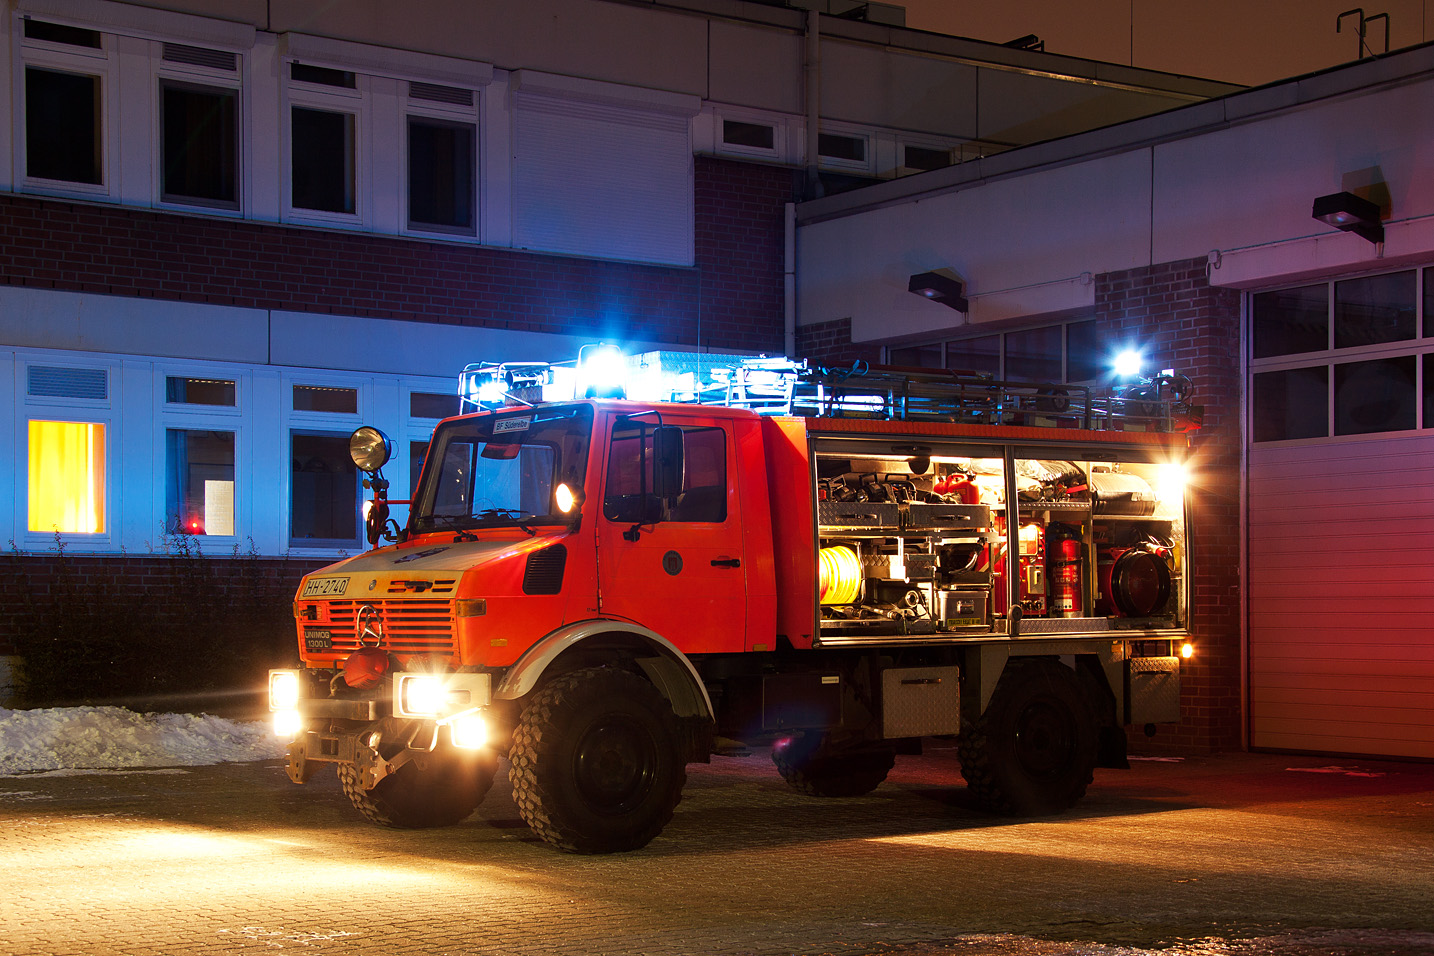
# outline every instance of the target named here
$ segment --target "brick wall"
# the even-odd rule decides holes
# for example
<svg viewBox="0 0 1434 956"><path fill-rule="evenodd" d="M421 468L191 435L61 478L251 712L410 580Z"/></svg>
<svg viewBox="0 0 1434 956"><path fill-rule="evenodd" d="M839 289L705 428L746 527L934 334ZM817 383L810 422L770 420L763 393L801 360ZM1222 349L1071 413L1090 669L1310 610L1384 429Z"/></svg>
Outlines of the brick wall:
<svg viewBox="0 0 1434 956"><path fill-rule="evenodd" d="M790 170L699 157L695 180L696 269L556 257L501 249L172 214L29 197L0 196L0 282L11 285L269 309L338 314L540 332L662 340L685 346L779 351L782 343L783 259L782 204L791 197Z"/></svg>
<svg viewBox="0 0 1434 956"><path fill-rule="evenodd" d="M1173 734L1162 732L1153 745L1205 750L1231 749L1240 746L1242 673L1241 669L1239 495L1239 466L1243 441L1240 417L1239 292L1209 286L1204 257L1096 276L1096 319L1106 340L1138 342L1148 358L1147 368L1174 368L1192 378L1195 403L1205 405L1205 425L1193 438L1193 473L1190 491L1189 553L1191 576L1191 628L1198 655L1182 669L1182 711L1186 716Z"/></svg>
<svg viewBox="0 0 1434 956"><path fill-rule="evenodd" d="M848 367L858 360L873 364L880 363L880 346L851 342L851 318L845 318L797 327L796 333L796 357L807 359L813 366Z"/></svg>
<svg viewBox="0 0 1434 956"><path fill-rule="evenodd" d="M168 619L179 606L200 596L219 608L239 612L238 602L261 600L263 613L254 616L287 616L301 576L331 562L326 560L246 557L201 557L194 559L159 554L138 556L11 551L0 557L4 572L0 577L0 654L16 654L22 633L35 627L38 619L59 603L78 599L98 605L108 601L123 606L142 605L157 619Z"/></svg>

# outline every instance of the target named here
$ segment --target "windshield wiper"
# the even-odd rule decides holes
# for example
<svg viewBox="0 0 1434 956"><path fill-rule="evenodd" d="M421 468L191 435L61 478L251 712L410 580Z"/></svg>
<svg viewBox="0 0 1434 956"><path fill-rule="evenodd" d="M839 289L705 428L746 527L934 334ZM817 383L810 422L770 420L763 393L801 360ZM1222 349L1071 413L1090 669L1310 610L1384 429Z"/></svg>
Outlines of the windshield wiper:
<svg viewBox="0 0 1434 956"><path fill-rule="evenodd" d="M524 523L523 519L537 517L533 513L514 509L494 508L496 509L486 509L475 514L474 517L480 520L489 520L497 518L515 520L517 527L526 532L530 537L536 534L535 530Z"/></svg>
<svg viewBox="0 0 1434 956"><path fill-rule="evenodd" d="M456 517L444 514L434 513L425 517L427 517L447 525L449 529L455 532L455 542L472 541L476 542L479 538L469 530L460 525Z"/></svg>

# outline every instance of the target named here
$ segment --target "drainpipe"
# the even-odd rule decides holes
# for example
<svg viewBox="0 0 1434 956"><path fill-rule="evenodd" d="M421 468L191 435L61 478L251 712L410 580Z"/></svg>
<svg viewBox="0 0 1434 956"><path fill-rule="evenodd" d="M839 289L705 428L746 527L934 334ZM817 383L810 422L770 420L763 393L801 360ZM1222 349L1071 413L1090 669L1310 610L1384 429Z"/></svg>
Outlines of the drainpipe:
<svg viewBox="0 0 1434 956"><path fill-rule="evenodd" d="M806 25L805 81L806 119L806 149L805 156L806 170L805 199L815 199L823 195L818 172L818 142L820 107L820 43L819 10L812 8L807 10Z"/></svg>
<svg viewBox="0 0 1434 956"><path fill-rule="evenodd" d="M796 278L795 265L796 241L795 228L796 224L795 203L784 204L784 355L789 358L796 358Z"/></svg>

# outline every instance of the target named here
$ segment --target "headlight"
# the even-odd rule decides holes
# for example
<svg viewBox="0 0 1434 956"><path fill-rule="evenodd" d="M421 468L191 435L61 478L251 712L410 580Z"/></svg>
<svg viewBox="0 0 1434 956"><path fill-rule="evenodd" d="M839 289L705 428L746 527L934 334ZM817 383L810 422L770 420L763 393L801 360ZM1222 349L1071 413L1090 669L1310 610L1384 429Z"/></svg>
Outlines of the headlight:
<svg viewBox="0 0 1434 956"><path fill-rule="evenodd" d="M487 705L490 700L490 678L488 674L463 673L459 674L411 674L401 673L396 676L394 691L394 708L396 716L414 718L434 718L447 716L477 706Z"/></svg>
<svg viewBox="0 0 1434 956"><path fill-rule="evenodd" d="M298 672L291 670L271 670L269 674L269 709L274 712L297 710L301 685Z"/></svg>
<svg viewBox="0 0 1434 956"><path fill-rule="evenodd" d="M399 678L397 693L398 712L400 716L436 717L444 709L448 696L443 677L435 675L404 675Z"/></svg>

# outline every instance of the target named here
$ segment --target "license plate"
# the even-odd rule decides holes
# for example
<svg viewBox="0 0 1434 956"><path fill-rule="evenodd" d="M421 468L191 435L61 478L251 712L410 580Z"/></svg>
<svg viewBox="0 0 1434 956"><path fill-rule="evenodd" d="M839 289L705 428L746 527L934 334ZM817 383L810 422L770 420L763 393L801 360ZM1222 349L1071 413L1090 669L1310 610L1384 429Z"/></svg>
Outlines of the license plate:
<svg viewBox="0 0 1434 956"><path fill-rule="evenodd" d="M332 635L330 630L311 629L304 632L305 649L312 652L332 650Z"/></svg>
<svg viewBox="0 0 1434 956"><path fill-rule="evenodd" d="M302 593L301 597L341 595L345 592L349 579L345 577L311 578L306 584Z"/></svg>

